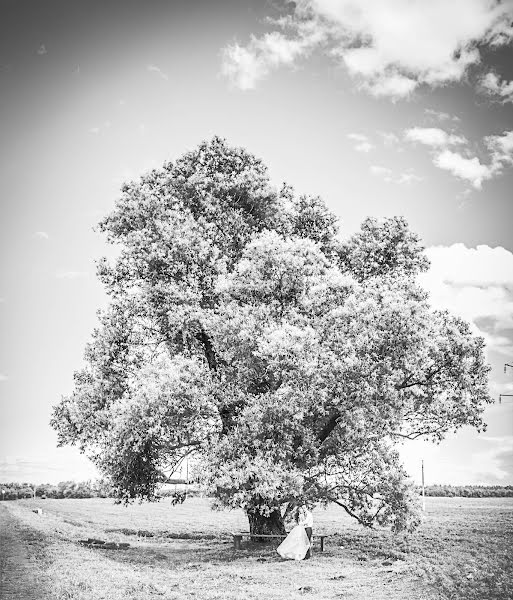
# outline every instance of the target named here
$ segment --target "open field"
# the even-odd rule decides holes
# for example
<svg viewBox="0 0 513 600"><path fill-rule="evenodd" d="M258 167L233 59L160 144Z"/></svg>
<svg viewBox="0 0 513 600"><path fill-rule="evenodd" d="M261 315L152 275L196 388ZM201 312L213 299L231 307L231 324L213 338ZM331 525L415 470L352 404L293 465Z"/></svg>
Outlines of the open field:
<svg viewBox="0 0 513 600"><path fill-rule="evenodd" d="M386 531L363 530L337 507L314 511L315 531L331 534L325 554L315 552L312 561L283 561L275 552L275 545L247 544L238 552L233 550L229 531L247 530L247 522L242 512L211 512L208 500L195 498L173 507L168 499L152 505L116 506L109 500L32 500L0 503L17 522L17 533L27 549L33 577L45 583L46 595L41 587L39 598L76 600L133 598L260 599L294 598L395 599L513 599L513 565L511 548L513 539L513 499L426 498L426 519L417 534L396 536ZM89 537L130 543L128 550L101 550L81 547L77 540ZM33 514L32 508L43 507L43 515Z"/></svg>

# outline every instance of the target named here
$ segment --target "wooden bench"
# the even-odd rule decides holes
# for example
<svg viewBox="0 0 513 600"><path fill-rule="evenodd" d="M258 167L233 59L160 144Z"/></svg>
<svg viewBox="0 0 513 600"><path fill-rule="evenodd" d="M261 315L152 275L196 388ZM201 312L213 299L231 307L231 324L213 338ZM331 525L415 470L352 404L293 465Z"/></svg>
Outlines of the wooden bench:
<svg viewBox="0 0 513 600"><path fill-rule="evenodd" d="M243 537L244 538L253 538L274 539L272 538L280 539L284 539L287 537L288 533L280 535L281 534L253 534L249 532L240 532L238 533L232 533L233 539L233 545L235 550L240 550ZM314 538L320 540L320 551L324 553L324 548L325 544L324 539L330 536L327 534L312 534L312 545Z"/></svg>

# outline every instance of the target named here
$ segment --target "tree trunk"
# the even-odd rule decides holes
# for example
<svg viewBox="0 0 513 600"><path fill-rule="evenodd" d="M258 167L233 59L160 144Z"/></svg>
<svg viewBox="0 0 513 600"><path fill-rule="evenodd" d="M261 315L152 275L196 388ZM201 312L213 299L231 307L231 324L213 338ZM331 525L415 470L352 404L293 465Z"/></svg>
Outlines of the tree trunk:
<svg viewBox="0 0 513 600"><path fill-rule="evenodd" d="M286 535L284 522L279 508L274 509L269 516L262 515L258 509L258 506L247 510L246 513L248 517L251 534L282 535ZM266 538L250 538L254 541L266 542Z"/></svg>

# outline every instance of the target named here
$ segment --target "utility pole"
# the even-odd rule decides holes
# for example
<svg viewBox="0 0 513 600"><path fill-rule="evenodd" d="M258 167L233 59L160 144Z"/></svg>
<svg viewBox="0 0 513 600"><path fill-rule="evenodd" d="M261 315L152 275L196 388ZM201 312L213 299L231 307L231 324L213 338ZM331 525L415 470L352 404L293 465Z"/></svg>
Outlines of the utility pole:
<svg viewBox="0 0 513 600"><path fill-rule="evenodd" d="M424 513L425 511L425 488L424 469L424 461L423 458L421 462L422 478L422 509Z"/></svg>
<svg viewBox="0 0 513 600"><path fill-rule="evenodd" d="M187 499L187 495L189 487L189 460L187 456L186 458L186 490L185 494Z"/></svg>
<svg viewBox="0 0 513 600"><path fill-rule="evenodd" d="M499 404L503 403L502 402L502 398L505 397L513 397L513 394L500 394L499 397ZM505 363L504 366L504 373L508 372L507 371L507 367L513 368L513 364Z"/></svg>

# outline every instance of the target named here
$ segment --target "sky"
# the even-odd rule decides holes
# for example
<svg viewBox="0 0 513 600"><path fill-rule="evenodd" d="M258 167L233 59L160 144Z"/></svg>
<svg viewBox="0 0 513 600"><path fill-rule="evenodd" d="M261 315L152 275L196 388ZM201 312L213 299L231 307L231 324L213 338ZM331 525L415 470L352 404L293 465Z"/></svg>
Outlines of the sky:
<svg viewBox="0 0 513 600"><path fill-rule="evenodd" d="M49 422L53 406L73 389L73 372L83 367L83 351L107 299L95 273L95 261L114 252L94 226L113 208L122 183L179 156L215 134L246 148L266 163L276 186L285 180L299 193L320 195L340 220L342 237L352 235L364 218L403 215L424 243L433 267L422 279L434 305L464 316L487 342L491 395L513 394L513 368L503 368L513 361L513 1L471 0L302 0L296 3L276 0L109 0L0 0L0 481L54 482L98 476L92 465L73 448L59 448ZM486 408L487 432L462 429L438 446L415 441L400 449L406 468L417 482L424 459L427 483L513 485L513 397Z"/></svg>

